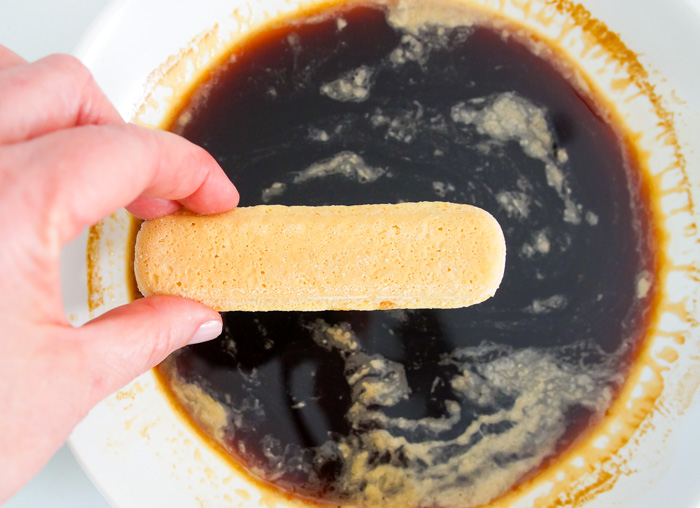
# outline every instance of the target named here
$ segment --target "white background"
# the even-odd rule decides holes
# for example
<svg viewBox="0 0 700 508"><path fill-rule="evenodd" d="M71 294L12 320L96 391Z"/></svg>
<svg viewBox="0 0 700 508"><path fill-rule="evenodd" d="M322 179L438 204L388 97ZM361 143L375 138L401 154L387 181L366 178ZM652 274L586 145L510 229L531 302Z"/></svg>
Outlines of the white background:
<svg viewBox="0 0 700 508"><path fill-rule="evenodd" d="M49 54L59 52L71 53L83 33L109 0L0 0L0 43L10 48L28 60L35 60ZM68 507L109 508L108 504L80 468L67 447L63 446L44 469L26 486L6 504L5 508ZM616 0L616 7L629 8L634 4L629 0ZM700 12L700 0L685 0L690 4Z"/></svg>

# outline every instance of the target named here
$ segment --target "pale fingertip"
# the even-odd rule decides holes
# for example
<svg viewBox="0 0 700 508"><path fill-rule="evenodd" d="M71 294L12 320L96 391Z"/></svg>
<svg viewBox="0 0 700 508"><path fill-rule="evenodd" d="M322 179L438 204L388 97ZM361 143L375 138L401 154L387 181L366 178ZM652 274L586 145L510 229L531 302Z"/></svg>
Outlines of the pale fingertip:
<svg viewBox="0 0 700 508"><path fill-rule="evenodd" d="M206 215L226 212L232 210L238 205L240 198L238 191L216 160L207 151L203 150L198 154L202 157L200 163L205 169L205 176L203 181L199 188L189 196L179 200L188 209L196 213Z"/></svg>
<svg viewBox="0 0 700 508"><path fill-rule="evenodd" d="M227 183L223 183L216 192L207 188L206 194L203 193L187 199L187 208L198 213L207 215L227 212L237 207L239 203L240 199L239 193L233 184L226 178ZM194 209L189 207L194 205ZM209 187L214 186L210 183Z"/></svg>
<svg viewBox="0 0 700 508"><path fill-rule="evenodd" d="M231 210L237 207L240 201L240 195L237 189L232 182L228 191L229 193L227 206L229 207L228 210Z"/></svg>
<svg viewBox="0 0 700 508"><path fill-rule="evenodd" d="M149 198L142 196L138 198L128 206L126 208L131 214L140 219L147 220L152 219L173 213L180 209L182 205L176 201L154 198Z"/></svg>
<svg viewBox="0 0 700 508"><path fill-rule="evenodd" d="M204 323L199 327L195 334L189 342L188 345L193 345L212 340L217 338L221 335L223 328L222 322L218 320L213 320Z"/></svg>

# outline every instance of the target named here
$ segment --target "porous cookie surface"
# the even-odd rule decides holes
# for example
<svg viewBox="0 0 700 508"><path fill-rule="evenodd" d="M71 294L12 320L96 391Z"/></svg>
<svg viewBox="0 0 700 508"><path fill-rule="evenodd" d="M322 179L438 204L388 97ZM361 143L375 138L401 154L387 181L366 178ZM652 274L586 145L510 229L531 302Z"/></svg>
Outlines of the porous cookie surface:
<svg viewBox="0 0 700 508"><path fill-rule="evenodd" d="M136 240L135 271L139 288L144 295L163 294L192 298L220 311L319 310L369 310L399 308L457 308L476 304L492 296L501 282L505 265L505 240L499 224L488 212L468 205L433 202L388 205L330 206L313 207L259 206L243 208L215 216L200 216L184 211L144 223Z"/></svg>

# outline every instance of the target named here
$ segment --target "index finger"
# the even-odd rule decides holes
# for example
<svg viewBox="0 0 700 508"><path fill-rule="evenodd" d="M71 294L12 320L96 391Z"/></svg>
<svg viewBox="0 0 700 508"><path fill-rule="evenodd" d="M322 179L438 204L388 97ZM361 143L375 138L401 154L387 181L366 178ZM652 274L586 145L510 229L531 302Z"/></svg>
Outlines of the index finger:
<svg viewBox="0 0 700 508"><path fill-rule="evenodd" d="M29 65L6 48L0 48L0 66L3 59L7 62L6 68L0 68L0 143L5 144L20 142L60 129L89 124L123 123L122 118L98 86L89 70L77 59L69 55L51 55Z"/></svg>
<svg viewBox="0 0 700 508"><path fill-rule="evenodd" d="M22 174L22 182L30 186L38 204L58 228L60 241L64 243L74 238L83 228L128 205L140 196L177 201L196 213L209 214L227 211L237 206L239 196L237 190L211 155L203 149L172 133L148 129L134 125L85 126L55 132L29 141L3 148L7 157Z"/></svg>

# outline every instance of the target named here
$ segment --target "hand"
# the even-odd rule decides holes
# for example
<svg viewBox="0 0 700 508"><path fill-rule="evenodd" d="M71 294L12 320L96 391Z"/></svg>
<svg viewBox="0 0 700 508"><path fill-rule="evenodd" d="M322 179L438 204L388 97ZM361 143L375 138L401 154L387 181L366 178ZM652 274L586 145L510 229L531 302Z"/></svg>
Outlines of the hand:
<svg viewBox="0 0 700 508"><path fill-rule="evenodd" d="M43 466L93 405L164 359L169 353L187 344L215 338L222 331L219 314L196 302L174 297L148 297L114 310L76 329L65 318L60 292L59 258L61 246L73 239L85 228L124 206L139 218L151 218L173 212L182 205L202 214L222 212L236 207L239 194L213 158L202 149L173 134L126 124L98 87L87 69L74 58L58 54L30 64L0 45L0 307L0 505Z"/></svg>

